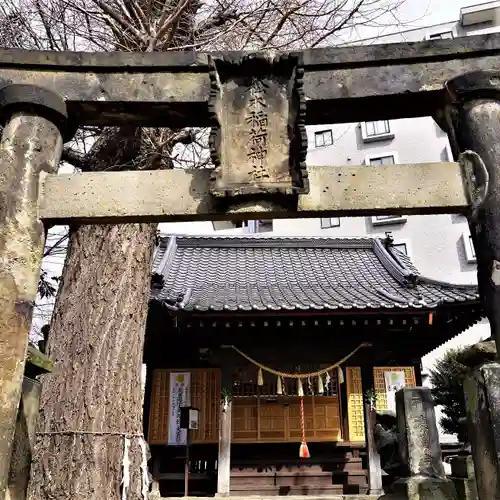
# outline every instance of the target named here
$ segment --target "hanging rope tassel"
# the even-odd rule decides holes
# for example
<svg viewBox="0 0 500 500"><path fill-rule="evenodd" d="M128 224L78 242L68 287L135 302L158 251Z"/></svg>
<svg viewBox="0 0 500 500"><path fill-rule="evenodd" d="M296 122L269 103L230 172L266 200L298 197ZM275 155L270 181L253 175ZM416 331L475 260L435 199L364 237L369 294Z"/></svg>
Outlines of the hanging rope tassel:
<svg viewBox="0 0 500 500"><path fill-rule="evenodd" d="M282 377L280 376L278 376L277 381L277 393L278 395L282 395L283 394L283 390Z"/></svg>
<svg viewBox="0 0 500 500"><path fill-rule="evenodd" d="M304 396L303 385L301 379L297 379L297 393L299 397L303 397Z"/></svg>
<svg viewBox="0 0 500 500"><path fill-rule="evenodd" d="M121 484L122 488L122 500L127 500L128 492L130 484L130 459L129 455L130 441L130 437L124 437L124 449L122 463L122 480Z"/></svg>
<svg viewBox="0 0 500 500"><path fill-rule="evenodd" d="M310 458L309 450L306 442L305 429L304 401L302 396L300 402L300 412L301 426L302 438L300 447L299 452L299 458Z"/></svg>
<svg viewBox="0 0 500 500"><path fill-rule="evenodd" d="M338 382L339 384L343 384L344 382L344 376L342 368L339 366L338 368L337 366L337 370Z"/></svg>
<svg viewBox="0 0 500 500"><path fill-rule="evenodd" d="M329 373L327 371L325 378L325 383L324 387L327 389L329 388L331 381L331 377Z"/></svg>
<svg viewBox="0 0 500 500"><path fill-rule="evenodd" d="M258 381L257 379L258 386L263 386L264 384L263 377L263 373L262 368L259 368L258 373Z"/></svg>
<svg viewBox="0 0 500 500"><path fill-rule="evenodd" d="M324 389L323 380L321 375L318 375L318 393L319 395L323 395L324 393Z"/></svg>
<svg viewBox="0 0 500 500"><path fill-rule="evenodd" d="M148 461L146 443L142 437L139 442L141 448L142 460L140 468L141 468L142 478L142 486L141 491L143 500L148 500L149 488L149 482L148 467L147 463Z"/></svg>

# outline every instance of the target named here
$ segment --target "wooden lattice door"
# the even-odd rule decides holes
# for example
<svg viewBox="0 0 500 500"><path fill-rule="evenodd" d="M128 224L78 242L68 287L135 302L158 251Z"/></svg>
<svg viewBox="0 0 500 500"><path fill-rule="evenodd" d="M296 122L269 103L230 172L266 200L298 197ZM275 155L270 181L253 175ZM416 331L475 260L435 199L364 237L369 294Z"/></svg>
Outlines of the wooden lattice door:
<svg viewBox="0 0 500 500"><path fill-rule="evenodd" d="M220 394L220 371L216 369L182 369L176 370L158 369L153 371L150 417L148 441L151 445L168 444L169 402L169 382L171 373L180 373L189 372L191 379L190 391L191 395L191 406L200 409L200 425L198 430L191 433L191 443L218 443L218 435Z"/></svg>
<svg viewBox="0 0 500 500"><path fill-rule="evenodd" d="M346 367L347 398L349 431L349 441L363 442L365 438L364 411L363 390L360 367ZM413 367L393 367L373 367L374 381L374 385L376 397L376 411L383 411L388 409L388 404L385 377L385 372L398 371L404 372L404 379L405 387L416 387L415 371Z"/></svg>
<svg viewBox="0 0 500 500"><path fill-rule="evenodd" d="M389 409L387 397L385 377L385 372L404 372L404 381L405 387L411 388L416 387L416 381L414 367L408 366L403 367L388 366L384 367L374 367L373 371L374 377L374 384L376 396L376 407L377 411L384 411Z"/></svg>
<svg viewBox="0 0 500 500"><path fill-rule="evenodd" d="M264 384L259 387L255 374L251 371L247 373L241 370L233 388L233 408L232 439L233 443L254 442L270 443L289 442L300 442L302 436L300 420L300 399L297 395L297 384L295 380L288 380L284 382L282 394L277 394L276 377L268 374L264 374ZM336 442L341 440L340 407L337 376L334 375L322 395L318 395L317 380L311 380L311 384L305 384L304 410L306 438L310 441Z"/></svg>

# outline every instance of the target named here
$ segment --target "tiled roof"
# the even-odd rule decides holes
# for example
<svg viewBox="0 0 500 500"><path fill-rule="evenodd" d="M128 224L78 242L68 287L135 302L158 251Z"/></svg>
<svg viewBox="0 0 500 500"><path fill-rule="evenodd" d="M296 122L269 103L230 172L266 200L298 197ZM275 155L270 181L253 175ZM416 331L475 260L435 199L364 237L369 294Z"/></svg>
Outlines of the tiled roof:
<svg viewBox="0 0 500 500"><path fill-rule="evenodd" d="M325 238L241 236L203 236L197 237L173 236L163 238L154 258L153 272L164 275L164 287L153 289L153 299L162 301L170 308L188 311L249 311L366 309L416 308L433 308L443 303L478 301L477 287L472 285L453 285L421 276L405 255L394 248L388 250L381 239L369 238Z"/></svg>

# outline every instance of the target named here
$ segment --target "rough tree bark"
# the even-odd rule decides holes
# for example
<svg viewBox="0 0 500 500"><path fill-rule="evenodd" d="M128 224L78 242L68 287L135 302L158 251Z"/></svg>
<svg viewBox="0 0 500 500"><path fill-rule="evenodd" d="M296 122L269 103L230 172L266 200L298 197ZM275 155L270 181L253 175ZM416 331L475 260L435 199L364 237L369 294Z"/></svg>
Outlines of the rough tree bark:
<svg viewBox="0 0 500 500"><path fill-rule="evenodd" d="M144 339L150 289L150 272L157 224L97 225L71 227L67 255L48 337L47 352L54 364L54 371L43 380L38 431L28 496L32 500L112 500L121 498L125 436L130 436L130 479L127 500L142 499L141 443L142 419L141 371ZM119 169L132 164L141 154L142 132L138 129L124 127L104 130L87 158L93 170Z"/></svg>
<svg viewBox="0 0 500 500"><path fill-rule="evenodd" d="M140 434L142 430L141 369L143 344L150 285L150 270L156 225L141 224L82 226L71 232L63 279L49 335L48 352L54 364L54 372L44 380L38 436L29 494L31 500L108 500L121 498L122 461L124 450L124 437L117 435L98 435L102 432ZM140 459L142 455L139 438L130 439L130 489L127 499L142 499ZM82 431L89 434L76 434L71 431Z"/></svg>

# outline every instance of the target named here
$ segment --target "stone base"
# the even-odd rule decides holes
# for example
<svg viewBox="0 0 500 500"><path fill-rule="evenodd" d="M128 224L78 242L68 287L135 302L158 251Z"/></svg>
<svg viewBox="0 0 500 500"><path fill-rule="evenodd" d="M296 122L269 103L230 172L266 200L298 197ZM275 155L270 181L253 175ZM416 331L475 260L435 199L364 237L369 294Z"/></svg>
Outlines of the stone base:
<svg viewBox="0 0 500 500"><path fill-rule="evenodd" d="M457 493L453 482L448 479L443 479L420 476L413 477L397 480L394 484L394 489L396 493L402 495L409 500L458 500Z"/></svg>
<svg viewBox="0 0 500 500"><path fill-rule="evenodd" d="M457 494L459 500L478 500L477 491L475 482L465 478L450 477L451 481L452 480L456 488Z"/></svg>
<svg viewBox="0 0 500 500"><path fill-rule="evenodd" d="M471 456L460 456L452 459L451 462L452 473L450 479L454 482L459 500L478 500L476 483L473 460Z"/></svg>
<svg viewBox="0 0 500 500"><path fill-rule="evenodd" d="M464 478L475 478L474 464L471 456L459 456L451 459L450 463L451 465L451 474L453 477Z"/></svg>

